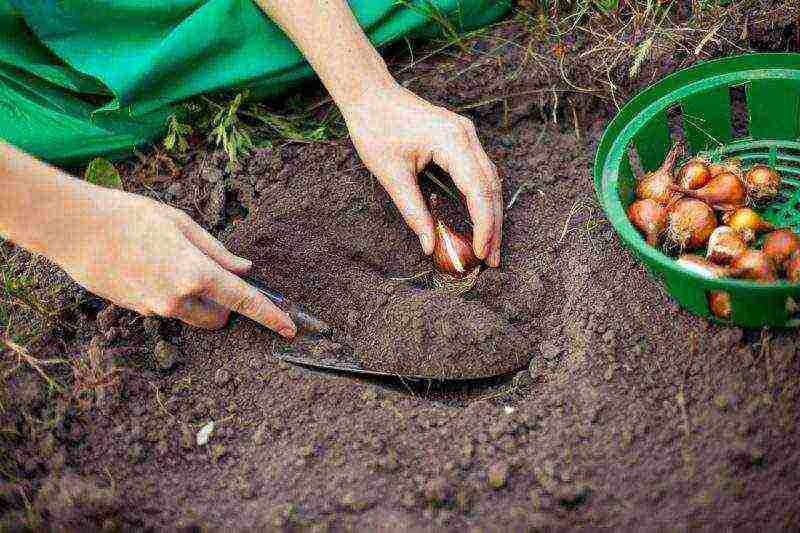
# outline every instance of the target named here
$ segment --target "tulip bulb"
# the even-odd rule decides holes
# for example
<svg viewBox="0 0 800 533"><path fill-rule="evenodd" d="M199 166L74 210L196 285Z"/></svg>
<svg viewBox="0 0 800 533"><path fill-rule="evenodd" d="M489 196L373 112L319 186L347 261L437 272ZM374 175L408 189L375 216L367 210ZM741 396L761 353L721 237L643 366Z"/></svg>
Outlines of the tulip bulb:
<svg viewBox="0 0 800 533"><path fill-rule="evenodd" d="M748 192L748 197L757 203L764 203L773 200L778 194L781 182L781 177L777 171L765 165L759 164L751 168L744 176L744 183Z"/></svg>
<svg viewBox="0 0 800 533"><path fill-rule="evenodd" d="M756 281L767 282L772 282L777 281L777 276L775 267L772 261L763 251L755 250L747 250L746 252L735 259L731 264L732 276Z"/></svg>
<svg viewBox="0 0 800 533"><path fill-rule="evenodd" d="M666 228L666 219L667 209L655 201L650 199L641 199L633 202L629 207L627 211L628 217L634 226L645 235L646 241L649 245L656 246L659 238Z"/></svg>
<svg viewBox="0 0 800 533"><path fill-rule="evenodd" d="M662 204L668 203L675 195L669 188L676 183L673 173L673 168L677 158L683 151L683 146L677 145L670 150L662 164L656 171L648 173L639 182L636 189L637 198L642 199L649 199Z"/></svg>
<svg viewBox="0 0 800 533"><path fill-rule="evenodd" d="M673 185L669 189L703 201L719 209L731 209L743 205L747 194L744 184L741 181L735 174L728 172L723 172L710 180L706 185L699 189L694 190Z"/></svg>
<svg viewBox="0 0 800 533"><path fill-rule="evenodd" d="M709 309L714 316L723 319L729 319L731 315L731 300L728 292L719 290L712 290L707 293L707 298Z"/></svg>
<svg viewBox="0 0 800 533"><path fill-rule="evenodd" d="M675 261L681 266L700 276L711 279L716 279L731 276L731 270L727 267L718 265L698 255L692 254L683 254Z"/></svg>
<svg viewBox="0 0 800 533"><path fill-rule="evenodd" d="M725 172L728 172L738 176L742 176L741 166L741 162L739 159L731 158L718 163L709 163L709 171L712 178L717 176Z"/></svg>
<svg viewBox="0 0 800 533"><path fill-rule="evenodd" d="M789 282L794 283L800 283L800 252L795 252L792 256L786 265L786 278Z"/></svg>
<svg viewBox="0 0 800 533"><path fill-rule="evenodd" d="M741 233L745 241L749 243L754 239L757 233L762 232L776 230L775 226L765 220L756 212L751 208L741 207L723 214L722 219L724 223Z"/></svg>
<svg viewBox="0 0 800 533"><path fill-rule="evenodd" d="M438 214L439 198L434 193L430 198L430 203L434 224L435 242L433 256L434 265L437 271L455 278L462 278L472 273L482 262L474 254L470 237L463 235L451 228Z"/></svg>
<svg viewBox="0 0 800 533"><path fill-rule="evenodd" d="M690 250L699 248L704 246L717 225L717 219L712 209L702 201L690 198L686 198L678 201L668 209L666 234L669 240L683 250Z"/></svg>
<svg viewBox="0 0 800 533"><path fill-rule="evenodd" d="M708 161L701 157L696 157L691 159L687 162L678 170L677 175L678 184L681 188L690 189L698 189L706 185L712 178L708 165Z"/></svg>
<svg viewBox="0 0 800 533"><path fill-rule="evenodd" d="M773 262L779 270L783 270L793 255L800 250L800 238L790 229L784 228L770 232L764 237L761 249Z"/></svg>
<svg viewBox="0 0 800 533"><path fill-rule="evenodd" d="M728 265L747 250L747 245L740 233L728 226L718 226L709 237L706 255L707 259L717 264L724 265Z"/></svg>

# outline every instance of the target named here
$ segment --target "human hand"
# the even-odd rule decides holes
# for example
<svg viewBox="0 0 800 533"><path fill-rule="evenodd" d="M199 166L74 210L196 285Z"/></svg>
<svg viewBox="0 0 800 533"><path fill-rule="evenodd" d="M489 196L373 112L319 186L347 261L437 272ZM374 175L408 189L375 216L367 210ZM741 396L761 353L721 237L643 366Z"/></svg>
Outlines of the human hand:
<svg viewBox="0 0 800 533"><path fill-rule="evenodd" d="M425 254L433 253L434 233L432 219L418 185L416 176L431 160L449 173L455 184L465 196L469 212L473 222L473 246L476 256L494 267L499 267L503 217L502 190L495 166L484 152L473 124L469 119L427 102L395 83L390 83L384 87L366 92L354 102L340 105L353 142L365 166L376 176L391 197L410 227L418 236Z"/></svg>
<svg viewBox="0 0 800 533"><path fill-rule="evenodd" d="M246 273L252 267L250 262L227 251L224 246L181 211L141 196L87 185L92 190L81 195L85 200L70 219L70 227L55 229L53 237L70 244L59 248L52 258L74 279L90 291L119 305L146 315L158 315L177 318L193 326L215 330L225 325L231 310L242 314L287 337L295 336L296 330L291 319L256 290L236 275Z"/></svg>

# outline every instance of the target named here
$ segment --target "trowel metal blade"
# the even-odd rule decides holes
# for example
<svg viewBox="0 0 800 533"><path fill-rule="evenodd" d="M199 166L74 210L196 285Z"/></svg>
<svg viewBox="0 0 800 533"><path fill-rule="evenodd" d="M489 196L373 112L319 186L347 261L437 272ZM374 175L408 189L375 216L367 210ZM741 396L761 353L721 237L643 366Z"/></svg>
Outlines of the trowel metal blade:
<svg viewBox="0 0 800 533"><path fill-rule="evenodd" d="M358 361L344 361L339 359L309 355L287 346L282 349L276 349L273 354L278 360L313 369L375 377L413 380L461 382L466 381L477 381L491 379L498 376L458 377L426 376L422 375L410 375L367 369L363 368Z"/></svg>

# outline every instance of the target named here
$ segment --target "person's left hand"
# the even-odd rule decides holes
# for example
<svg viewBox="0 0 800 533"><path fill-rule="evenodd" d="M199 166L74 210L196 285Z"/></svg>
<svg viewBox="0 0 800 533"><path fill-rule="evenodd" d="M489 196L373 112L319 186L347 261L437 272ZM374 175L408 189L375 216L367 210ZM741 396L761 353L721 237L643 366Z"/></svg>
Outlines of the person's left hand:
<svg viewBox="0 0 800 533"><path fill-rule="evenodd" d="M495 166L484 152L473 124L469 119L427 102L397 84L393 83L388 86L370 91L353 104L341 108L355 147L366 166L379 180L395 203L410 227L418 236L425 254L432 253L434 245L433 222L417 182L417 175L431 160L449 173L455 184L465 196L473 224L473 247L477 257L486 261L489 266L499 267L503 217L502 189Z"/></svg>

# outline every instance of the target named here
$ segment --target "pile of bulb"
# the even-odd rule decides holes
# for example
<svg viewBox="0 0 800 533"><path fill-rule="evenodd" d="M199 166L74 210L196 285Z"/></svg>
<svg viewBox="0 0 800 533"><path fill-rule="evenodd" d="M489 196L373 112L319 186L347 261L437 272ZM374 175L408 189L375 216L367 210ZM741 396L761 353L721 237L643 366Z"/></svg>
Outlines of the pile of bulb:
<svg viewBox="0 0 800 533"><path fill-rule="evenodd" d="M649 246L661 246L666 253L676 253L678 263L700 275L711 278L736 278L764 282L776 282L781 276L793 283L800 282L800 238L789 228L778 228L766 221L752 208L767 204L777 197L782 181L778 171L760 163L746 169L734 158L716 164L701 156L690 159L674 172L676 162L684 149L677 144L667 155L660 168L646 175L637 183L636 192L637 199L628 207L627 214L631 222L644 236ZM725 291L711 291L708 296L710 310L719 318L729 318L731 313L730 298ZM752 247L758 235L765 232L760 249ZM697 255L704 248L705 255Z"/></svg>

